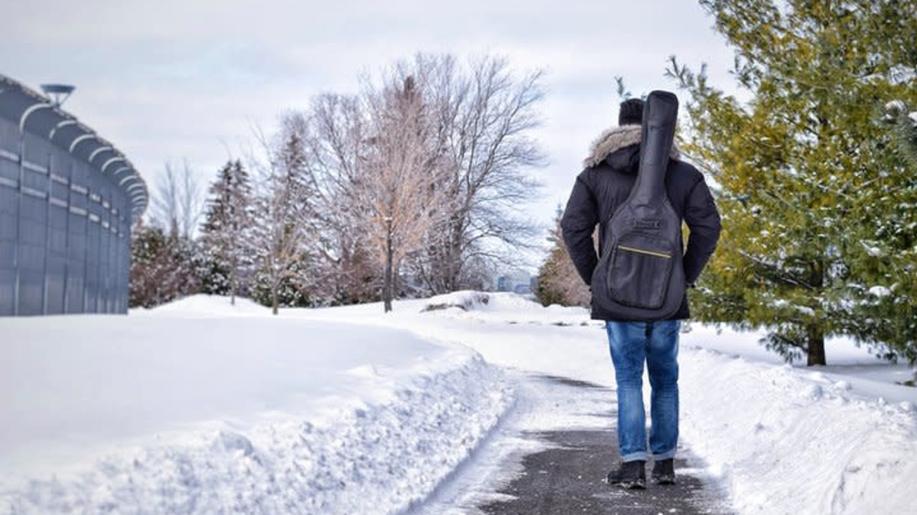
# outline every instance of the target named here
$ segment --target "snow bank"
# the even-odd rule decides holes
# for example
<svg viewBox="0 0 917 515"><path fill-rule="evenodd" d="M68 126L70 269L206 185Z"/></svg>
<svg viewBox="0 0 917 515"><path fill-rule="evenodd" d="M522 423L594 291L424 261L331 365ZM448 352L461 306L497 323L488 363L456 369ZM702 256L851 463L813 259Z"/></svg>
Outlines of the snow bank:
<svg viewBox="0 0 917 515"><path fill-rule="evenodd" d="M4 491L0 497L14 513L90 512L115 511L162 513L394 513L422 499L465 458L495 424L506 406L508 395L491 368L475 357L451 372L418 377L395 392L392 402L366 405L322 428L309 423L308 417L285 417L241 431L226 429L192 433L105 456L91 468L67 480L53 479L33 480L20 489Z"/></svg>
<svg viewBox="0 0 917 515"><path fill-rule="evenodd" d="M438 315L467 320L498 322L514 324L545 324L562 326L573 325L590 325L588 312L585 308L554 305L545 307L526 296L507 292L460 291L432 297L426 300L420 311L425 312L434 312Z"/></svg>
<svg viewBox="0 0 917 515"><path fill-rule="evenodd" d="M907 485L917 477L917 420L911 402L888 405L883 399L865 400L851 394L849 382L832 380L820 372L806 372L787 365L779 366L750 362L740 357L730 357L711 350L683 348L680 367L681 431L691 450L706 460L714 474L728 483L736 510L742 513L903 513L913 509L913 496Z"/></svg>
<svg viewBox="0 0 917 515"><path fill-rule="evenodd" d="M173 316L202 317L211 317L225 315L237 316L242 315L270 315L271 309L261 305L251 299L237 296L233 305L230 297L204 294L195 294L151 309L137 308L130 311L130 315L141 316L152 314L159 316L168 315Z"/></svg>
<svg viewBox="0 0 917 515"><path fill-rule="evenodd" d="M917 388L905 386L905 382L914 378L914 369L904 363L891 363L872 356L864 346L858 346L853 338L842 336L828 338L825 344L829 366L807 367L804 360L797 360L792 366L798 370L817 371L834 380L848 382L851 388L849 396L875 400L881 398L891 403L906 402L917 403ZM742 357L750 361L784 365L784 359L758 342L764 333L760 331L739 331L724 327L719 328L692 322L687 328L688 332L682 334L682 340L686 345L717 351L730 356Z"/></svg>
<svg viewBox="0 0 917 515"><path fill-rule="evenodd" d="M258 316L259 306L240 305L245 316L226 315L239 309L218 298L197 297L131 317L89 316L0 320L0 513L98 512L212 513L217 512L306 513L395 513L424 498L485 437L511 403L512 393L502 373L466 347L430 342L398 329Z"/></svg>
<svg viewBox="0 0 917 515"><path fill-rule="evenodd" d="M460 291L452 293L434 296L428 299L421 311L425 312L452 309L457 309L462 311L479 310L487 307L491 299L491 294L483 292L471 291Z"/></svg>

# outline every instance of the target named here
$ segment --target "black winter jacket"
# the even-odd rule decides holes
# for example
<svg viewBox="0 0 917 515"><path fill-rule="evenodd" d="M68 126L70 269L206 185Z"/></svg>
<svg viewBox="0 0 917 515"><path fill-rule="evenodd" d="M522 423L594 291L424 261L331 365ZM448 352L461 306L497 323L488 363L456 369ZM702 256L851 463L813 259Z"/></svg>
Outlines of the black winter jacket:
<svg viewBox="0 0 917 515"><path fill-rule="evenodd" d="M590 284L598 259L593 237L596 225L600 228L598 235L604 234L605 225L616 209L627 197L637 177L641 131L641 125L625 125L605 131L593 145L592 152L583 164L587 167L578 175L561 221L564 240L571 258L579 274L586 283ZM666 190L671 204L676 212L688 225L690 233L683 260L686 279L689 285L693 285L715 249L721 230L721 220L713 198L702 174L693 166L680 160L677 146L673 145L665 181ZM670 319L686 319L691 317L686 294L680 308ZM592 319L613 320L611 316L592 303ZM598 255L602 253L600 237Z"/></svg>

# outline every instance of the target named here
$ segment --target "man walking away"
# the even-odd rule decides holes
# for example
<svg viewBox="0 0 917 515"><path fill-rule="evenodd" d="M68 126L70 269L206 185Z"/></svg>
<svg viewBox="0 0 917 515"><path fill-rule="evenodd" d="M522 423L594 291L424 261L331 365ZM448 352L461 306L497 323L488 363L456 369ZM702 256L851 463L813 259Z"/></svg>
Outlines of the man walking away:
<svg viewBox="0 0 917 515"><path fill-rule="evenodd" d="M690 317L686 294L678 311L667 320L651 321L616 320L592 301L592 318L605 321L616 378L618 409L618 448L622 465L608 474L607 482L629 488L645 488L645 462L651 452L654 462L652 477L658 484L674 484L674 464L678 435L678 341L681 321ZM580 276L593 289L606 286L591 283L598 259L592 236L597 224L601 235L616 209L628 196L638 174L642 126L643 100L629 99L620 105L619 126L604 131L594 143L584 163L585 168L577 177L561 222L564 240L571 258ZM673 144L666 172L665 189L672 207L689 228L690 234L683 261L687 286L692 287L715 249L721 230L720 216L703 175L694 167L680 160L677 146ZM651 387L651 426L648 451L642 387L644 362L648 368ZM602 253L600 236L598 253Z"/></svg>

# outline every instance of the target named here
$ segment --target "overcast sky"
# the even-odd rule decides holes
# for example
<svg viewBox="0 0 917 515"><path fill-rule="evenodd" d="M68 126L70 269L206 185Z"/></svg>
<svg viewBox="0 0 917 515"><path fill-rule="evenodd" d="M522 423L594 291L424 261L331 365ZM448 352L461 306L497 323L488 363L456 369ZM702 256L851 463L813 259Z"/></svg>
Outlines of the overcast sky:
<svg viewBox="0 0 917 515"><path fill-rule="evenodd" d="M124 151L151 185L166 161L188 159L197 172L209 180L231 152L238 154L254 123L269 129L283 110L304 107L311 96L324 91L351 92L357 88L357 76L419 51L450 53L463 58L489 52L507 56L516 70L544 69L547 95L542 107L544 124L537 134L549 157L550 165L532 172L545 184L541 195L525 209L530 216L547 225L557 204L564 202L590 142L602 129L615 124L618 102L613 77L622 75L633 94L640 95L654 89L676 89L673 81L663 76L668 56L673 55L695 68L706 61L712 82L731 91L734 82L728 73L733 55L721 36L712 30L713 21L696 3L684 0L629 2L528 1L467 0L434 7L431 1L273 1L244 2L232 0L80 1L47 0L39 3L5 1L0 72L37 89L42 82L66 82L78 87L64 107Z"/></svg>

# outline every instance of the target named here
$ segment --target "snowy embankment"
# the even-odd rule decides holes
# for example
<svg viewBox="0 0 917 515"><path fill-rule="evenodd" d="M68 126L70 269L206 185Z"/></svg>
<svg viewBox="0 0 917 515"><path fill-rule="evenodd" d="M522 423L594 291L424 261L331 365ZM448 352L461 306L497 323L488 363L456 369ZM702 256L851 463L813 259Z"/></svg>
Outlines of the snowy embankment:
<svg viewBox="0 0 917 515"><path fill-rule="evenodd" d="M706 470L694 472L719 479L727 486L735 509L741 513L900 513L913 511L913 497L910 486L917 477L917 389L894 383L911 376L907 366L886 364L873 358L846 338L833 338L826 343L829 358L839 365L813 368L785 365L756 342L762 333L718 330L694 323L680 337L681 428L684 444L707 464ZM378 306L359 306L321 310L288 310L287 316L351 319L406 328L423 335L436 335L464 343L479 351L488 362L610 385L615 381L602 324L589 320L584 309L552 307L545 308L516 295L461 292L422 301L406 301L396 304L396 317L377 316ZM649 384L644 388L649 407Z"/></svg>
<svg viewBox="0 0 917 515"><path fill-rule="evenodd" d="M245 301L233 309L221 298L194 297L159 309L124 317L96 316L0 319L0 508L2 513L115 512L185 513L240 512L285 513L392 513L424 498L484 438L512 402L512 394L502 373L466 347L431 342L399 329L270 317L266 310Z"/></svg>
<svg viewBox="0 0 917 515"><path fill-rule="evenodd" d="M286 309L276 318L248 301L229 309L226 299L199 296L127 317L90 316L0 320L0 512L27 513L130 511L181 513L227 511L283 513L395 513L426 497L483 440L513 400L506 378L496 365L613 386L614 378L604 329L580 308L542 307L517 295L461 292L429 299L396 302L394 314L383 315L379 304L321 309ZM917 389L894 384L910 376L907 367L882 364L844 338L827 341L828 358L839 365L816 369L784 365L757 344L758 335L692 324L680 337L681 429L685 446L705 462L706 469L682 471L720 479L728 488L734 508L741 513L898 513L913 510L910 486L917 477Z"/></svg>
<svg viewBox="0 0 917 515"><path fill-rule="evenodd" d="M680 374L682 417L681 431L691 450L705 460L714 476L723 478L732 494L734 507L741 513L905 513L914 509L912 485L917 476L917 421L911 401L889 404L882 398L869 398L852 391L849 382L831 379L821 372L801 370L787 365L762 364L704 349L682 347ZM687 334L686 344L696 340Z"/></svg>

